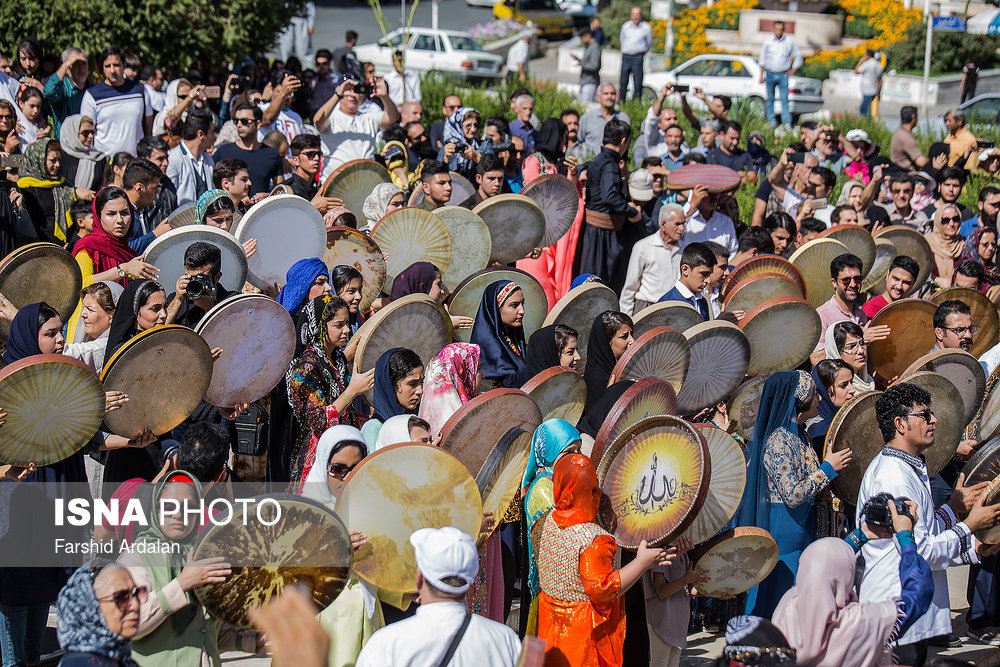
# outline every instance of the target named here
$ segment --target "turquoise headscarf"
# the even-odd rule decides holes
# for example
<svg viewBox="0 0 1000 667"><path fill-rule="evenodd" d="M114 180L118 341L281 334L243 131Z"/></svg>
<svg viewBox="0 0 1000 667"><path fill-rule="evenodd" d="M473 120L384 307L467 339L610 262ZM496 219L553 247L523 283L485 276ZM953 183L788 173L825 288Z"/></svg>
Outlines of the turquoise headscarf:
<svg viewBox="0 0 1000 667"><path fill-rule="evenodd" d="M551 419L542 423L536 430L532 438L531 447L524 477L522 483L522 492L526 493L538 475L540 467L545 475L551 477L553 473L552 469L556 460L563 451L573 443L581 440L581 435L575 427L563 419Z"/></svg>
<svg viewBox="0 0 1000 667"><path fill-rule="evenodd" d="M203 193L198 199L195 206L195 219L197 224L205 224L205 218L206 212L209 206L216 201L224 197L230 197L223 189L212 189Z"/></svg>

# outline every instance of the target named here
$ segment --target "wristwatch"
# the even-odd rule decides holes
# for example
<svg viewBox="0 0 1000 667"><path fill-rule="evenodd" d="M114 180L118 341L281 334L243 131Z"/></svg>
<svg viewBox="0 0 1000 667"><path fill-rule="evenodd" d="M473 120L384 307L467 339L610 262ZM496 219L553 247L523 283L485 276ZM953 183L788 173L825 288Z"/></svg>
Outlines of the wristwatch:
<svg viewBox="0 0 1000 667"><path fill-rule="evenodd" d="M120 280L124 279L127 275L127 273L120 265L116 267L118 273L119 279Z"/></svg>

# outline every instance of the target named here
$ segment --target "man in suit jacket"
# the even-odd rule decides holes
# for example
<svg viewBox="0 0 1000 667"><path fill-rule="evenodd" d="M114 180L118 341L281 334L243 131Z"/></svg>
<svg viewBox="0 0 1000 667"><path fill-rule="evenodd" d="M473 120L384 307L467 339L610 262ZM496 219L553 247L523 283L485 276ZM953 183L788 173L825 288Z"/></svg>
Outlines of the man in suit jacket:
<svg viewBox="0 0 1000 667"><path fill-rule="evenodd" d="M685 246L681 254L680 269L681 275L674 287L660 298L658 302L675 301L687 303L697 309L706 321L710 318L708 302L702 294L707 285L717 263L716 255L705 243L695 242Z"/></svg>

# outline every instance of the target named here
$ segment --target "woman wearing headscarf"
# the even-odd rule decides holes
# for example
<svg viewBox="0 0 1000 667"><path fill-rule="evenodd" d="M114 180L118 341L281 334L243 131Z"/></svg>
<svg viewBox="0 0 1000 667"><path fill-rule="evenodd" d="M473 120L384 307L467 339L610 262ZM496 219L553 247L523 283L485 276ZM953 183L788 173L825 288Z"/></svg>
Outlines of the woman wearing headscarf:
<svg viewBox="0 0 1000 667"><path fill-rule="evenodd" d="M544 327L533 332L528 341L526 354L527 362L527 376L530 378L551 367L564 367L576 371L580 358L578 350L578 333L573 329L561 323Z"/></svg>
<svg viewBox="0 0 1000 667"><path fill-rule="evenodd" d="M349 375L346 359L340 349L346 344L349 333L348 306L341 298L330 295L313 298L305 307L302 341L306 349L294 361L286 374L287 398L300 429L291 450L289 469L291 489L297 490L312 468L319 436L329 428L338 424L357 426L360 419L355 413L351 401L373 387L375 370Z"/></svg>
<svg viewBox="0 0 1000 667"><path fill-rule="evenodd" d="M525 357L525 342L523 329L524 305L524 296L517 283L510 281L497 281L487 286L475 319L470 341L481 348L481 365L483 376L493 382L493 387L521 388L527 378L527 367Z"/></svg>
<svg viewBox="0 0 1000 667"><path fill-rule="evenodd" d="M431 436L437 437L445 423L455 412L476 395L479 383L481 350L476 344L452 343L443 348L428 365L425 374L425 381L418 415L429 423Z"/></svg>
<svg viewBox="0 0 1000 667"><path fill-rule="evenodd" d="M360 581L353 568L348 583L332 604L319 614L319 621L333 640L331 644L328 663L329 667L347 667L354 664L362 648L373 633L386 625L380 601L402 609L409 607L409 597L399 593L388 592ZM309 472L301 489L301 495L324 504L333 512L344 485L344 479L367 455L369 451L361 432L352 426L336 425L325 431L319 439L316 449L316 463ZM354 551L366 545L366 537L359 530L350 533Z"/></svg>
<svg viewBox="0 0 1000 667"><path fill-rule="evenodd" d="M585 413L601 397L608 386L611 374L617 362L634 341L632 334L634 324L628 315L615 311L605 311L598 316L593 323L587 349L587 362L583 377L587 386L587 401L585 405Z"/></svg>
<svg viewBox="0 0 1000 667"><path fill-rule="evenodd" d="M371 417L367 420L361 430L367 442L376 443L382 424L393 416L404 414L417 414L420 401L423 392L424 370L423 362L414 351L400 347L387 350L376 361L374 372L374 387Z"/></svg>
<svg viewBox="0 0 1000 667"><path fill-rule="evenodd" d="M95 129L93 120L78 114L67 117L61 124L59 135L59 142L63 150L61 173L65 176L67 185L95 193L99 190L108 157L94 147Z"/></svg>
<svg viewBox="0 0 1000 667"><path fill-rule="evenodd" d="M473 183L475 182L476 169L482 155L495 153L494 145L491 139L487 137L480 138L482 118L478 111L470 107L461 107L445 120L443 131L442 146L439 150L438 159L447 163L451 171L458 173ZM462 151L455 150L460 146L464 146Z"/></svg>
<svg viewBox="0 0 1000 667"><path fill-rule="evenodd" d="M94 372L99 374L104 364L108 338L110 334L110 326L115 313L118 301L124 290L120 284L109 281L103 281L89 285L81 290L81 314L75 326L69 327L67 338L75 342L67 342L63 353L88 365Z"/></svg>
<svg viewBox="0 0 1000 667"><path fill-rule="evenodd" d="M371 229L377 222L390 213L407 205L405 195L399 187L392 183L380 183L374 187L371 193L366 197L362 209L363 214L359 220L359 231L369 234Z"/></svg>
<svg viewBox="0 0 1000 667"><path fill-rule="evenodd" d="M822 359L812 370L812 378L819 396L818 421L813 421L808 425L807 432L819 460L823 457L825 450L825 440L834 417L839 409L855 396L856 390L852 382L854 375L852 367L843 360L839 359ZM853 503L847 503L835 498L829 489L825 489L816 497L817 517L817 526L816 535L822 537L839 536L848 525L853 525Z"/></svg>
<svg viewBox="0 0 1000 667"><path fill-rule="evenodd" d="M869 373L867 365L868 344L864 338L864 330L854 322L843 321L834 323L827 328L825 343L825 354L827 359L841 359L851 367L854 373L852 380L856 393L861 393L875 390L875 382Z"/></svg>
<svg viewBox="0 0 1000 667"><path fill-rule="evenodd" d="M93 217L93 231L77 241L74 246L74 257L81 269L84 286L97 281L110 280L124 284L130 278L156 279L158 269L137 257L128 244L135 218L135 210L124 191L120 187L108 186L96 194L92 207Z"/></svg>
<svg viewBox="0 0 1000 667"><path fill-rule="evenodd" d="M996 258L998 238L997 230L991 227L980 225L970 234L964 245L962 254L956 264L966 261L972 261L983 267L984 275L980 287L980 292L987 293L992 286L1000 284L1000 272L997 265Z"/></svg>
<svg viewBox="0 0 1000 667"><path fill-rule="evenodd" d="M330 275L326 264L317 258L306 258L295 262L287 272L285 285L281 289L276 300L295 318L299 315L300 308L317 297L331 294Z"/></svg>
<svg viewBox="0 0 1000 667"><path fill-rule="evenodd" d="M420 417L410 414L401 414L388 419L383 424L376 441L372 448L372 453L394 444L417 442L431 443L430 428L428 423Z"/></svg>
<svg viewBox="0 0 1000 667"><path fill-rule="evenodd" d="M393 282L389 299L382 303L388 303L408 295L419 293L426 294L432 299L443 305L448 310L445 300L449 297L449 293L442 280L443 275L440 269L428 262L417 262L408 267L395 278ZM450 315L453 328L466 329L472 328L475 319L465 316Z"/></svg>
<svg viewBox="0 0 1000 667"><path fill-rule="evenodd" d="M812 667L873 667L892 664L891 645L928 609L935 588L929 565L917 551L914 541L912 520L895 512L893 506L893 522L900 555L900 595L892 599L875 602L859 603L854 589L856 552L866 540L887 536L856 530L846 541L832 537L820 539L806 548L801 557L795 586L782 597L772 619L776 627L781 630L796 653L797 665Z"/></svg>
<svg viewBox="0 0 1000 667"><path fill-rule="evenodd" d="M167 134L178 134L182 124L193 104L195 108L204 108L205 102L203 91L204 86L193 86L186 78L180 78L172 81L168 84L165 103L162 110L155 115L153 123L153 135L160 136Z"/></svg>
<svg viewBox="0 0 1000 667"><path fill-rule="evenodd" d="M538 637L546 641L546 664L572 665L576 667L620 667L623 663L625 624L622 596L652 567L669 564L676 556L676 549L652 549L642 540L632 563L614 571L614 560L617 548L614 538L595 523L601 495L595 468L590 459L580 454L571 454L562 458L554 467L555 506L542 526L538 554L538 564L540 587L538 613Z"/></svg>
<svg viewBox="0 0 1000 667"><path fill-rule="evenodd" d="M59 594L57 601L57 635L60 647L64 652L58 667L138 667L132 656L131 638L137 633L140 604L148 598L148 590L137 587L127 569L113 562L99 567L96 563L88 563L75 570Z"/></svg>
<svg viewBox="0 0 1000 667"><path fill-rule="evenodd" d="M832 453L821 465L807 438L804 423L818 414L818 393L810 375L802 371L784 371L771 374L765 382L751 440L747 481L738 515L738 525L758 527L770 531L779 548L779 562L767 578L748 593L747 610L755 614L771 615L779 599L793 585L801 552L814 538L816 521L815 496L826 487L851 460L852 452L848 449Z"/></svg>
<svg viewBox="0 0 1000 667"><path fill-rule="evenodd" d="M69 208L76 199L74 188L66 183L60 172L62 152L59 142L49 138L44 138L27 145L23 162L19 170L17 184L23 195L23 207L31 221L39 241L63 245L70 236L74 224Z"/></svg>
<svg viewBox="0 0 1000 667"><path fill-rule="evenodd" d="M957 205L949 204L937 209L933 217L933 226L930 232L925 233L924 237L930 246L934 257L930 278L937 289L944 289L951 286L953 273L958 264L964 248L964 239L959 232L963 218Z"/></svg>

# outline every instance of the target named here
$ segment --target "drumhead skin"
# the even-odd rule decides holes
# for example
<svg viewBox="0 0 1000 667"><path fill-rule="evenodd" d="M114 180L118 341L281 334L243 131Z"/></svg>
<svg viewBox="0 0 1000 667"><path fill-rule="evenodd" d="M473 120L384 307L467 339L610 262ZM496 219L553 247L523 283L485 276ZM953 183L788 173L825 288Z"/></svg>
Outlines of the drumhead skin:
<svg viewBox="0 0 1000 667"><path fill-rule="evenodd" d="M199 600L212 614L237 627L249 629L254 627L246 614L250 609L261 606L290 586L306 586L320 611L333 602L350 580L353 555L349 533L341 518L321 504L303 497L280 494L255 497L258 504L236 504L232 521L210 525L201 535L195 549L195 559L222 557L233 566L231 575L222 583L206 584L193 589Z"/></svg>
<svg viewBox="0 0 1000 667"><path fill-rule="evenodd" d="M832 490L843 500L851 505L857 504L862 478L869 464L882 450L884 443L877 421L875 405L882 392L874 391L857 395L838 410L830 424L824 444L824 459L834 452L850 448L853 452L853 458L831 483Z"/></svg>
<svg viewBox="0 0 1000 667"><path fill-rule="evenodd" d="M686 376L677 395L679 413L683 415L693 415L708 407L713 407L728 397L739 385L746 375L751 353L750 343L738 326L725 321L716 320L700 323L683 334L689 342L690 362Z"/></svg>
<svg viewBox="0 0 1000 667"><path fill-rule="evenodd" d="M749 379L738 386L727 402L727 411L731 419L736 422L736 433L749 442L755 423L761 395L767 376L760 375Z"/></svg>
<svg viewBox="0 0 1000 667"><path fill-rule="evenodd" d="M196 218L196 201L192 201L180 206L168 215L166 221L171 228L176 229L181 227L195 224Z"/></svg>
<svg viewBox="0 0 1000 667"><path fill-rule="evenodd" d="M569 231L576 219L580 204L580 196L575 185L567 177L557 174L547 174L538 177L522 189L519 194L532 199L543 212L546 223L546 229L539 247L546 247L555 243Z"/></svg>
<svg viewBox="0 0 1000 667"><path fill-rule="evenodd" d="M676 392L679 392L688 372L690 361L689 342L682 333L668 327L657 327L640 336L621 356L611 373L611 382L641 379L645 377L657 377L670 382Z"/></svg>
<svg viewBox="0 0 1000 667"><path fill-rule="evenodd" d="M735 286L748 278L767 273L776 273L784 275L801 289L803 299L806 295L806 286L804 278L798 268L786 259L777 255L768 254L754 256L734 268L723 284L721 292L722 296L728 296L730 290Z"/></svg>
<svg viewBox="0 0 1000 667"><path fill-rule="evenodd" d="M331 272L335 266L342 265L351 266L360 272L363 278L361 310L367 310L378 296L386 280L386 262L379 246L367 236L355 229L349 227L335 226L326 233L326 250L321 258Z"/></svg>
<svg viewBox="0 0 1000 667"><path fill-rule="evenodd" d="M996 307L987 297L977 290L960 287L951 287L935 293L930 300L938 306L948 300L958 300L968 305L971 311L972 323L980 327L973 339L973 345L969 353L977 359L996 344L1000 335L1000 318Z"/></svg>
<svg viewBox="0 0 1000 667"><path fill-rule="evenodd" d="M287 310L270 297L242 293L229 298L218 304L205 315L195 328L211 349L222 348L223 354L213 365L212 379L204 399L210 404L222 407L234 407L244 402L252 402L268 394L284 376L294 357L296 342L295 325Z"/></svg>
<svg viewBox="0 0 1000 667"><path fill-rule="evenodd" d="M325 252L327 231L321 215L308 201L295 195L272 195L251 207L235 228L234 235L240 243L252 239L257 239L257 249L248 260L248 279L251 284L262 289L274 283L284 285L289 268L297 261L307 258L321 258Z"/></svg>
<svg viewBox="0 0 1000 667"><path fill-rule="evenodd" d="M386 289L391 289L392 280L412 264L419 262L429 262L443 272L447 270L450 260L452 245L446 226L435 214L420 208L406 207L395 211L382 218L372 229L372 238L383 252L387 254L386 267Z"/></svg>
<svg viewBox="0 0 1000 667"><path fill-rule="evenodd" d="M473 274L457 285L447 302L451 315L469 317L475 319L479 309L485 289L495 281L513 281L520 287L525 299L525 312L522 324L526 340L530 338L531 333L542 327L548 311L548 302L544 290L536 279L525 271L511 267L491 267ZM471 342L472 328L466 329L455 329L453 333L456 342Z"/></svg>
<svg viewBox="0 0 1000 667"><path fill-rule="evenodd" d="M634 324L633 335L635 339L656 327L669 327L683 333L693 326L703 323L704 319L698 310L689 304L682 302L663 302L650 305L639 312L632 318Z"/></svg>
<svg viewBox="0 0 1000 667"><path fill-rule="evenodd" d="M336 512L346 523L350 531L360 531L367 536L367 543L354 553L354 570L362 580L388 591L409 592L415 590L417 569L410 534L419 529L452 526L472 536L478 536L481 525L483 508L476 482L463 464L444 450L428 445L405 443L383 448L366 457L346 478L346 484L337 502Z"/></svg>
<svg viewBox="0 0 1000 667"><path fill-rule="evenodd" d="M542 421L555 418L563 419L571 424L577 424L582 416L586 400L586 383L580 374L568 368L562 367L552 367L544 370L528 380L522 387L522 391L528 394L537 404L542 414Z"/></svg>
<svg viewBox="0 0 1000 667"><path fill-rule="evenodd" d="M501 522L512 502L520 496L520 490L529 456L532 433L516 427L508 430L493 448L476 478L476 483L483 501L483 513L492 513L494 520L494 530L500 526ZM479 537L483 542L490 535L484 534Z"/></svg>
<svg viewBox="0 0 1000 667"><path fill-rule="evenodd" d="M873 233L873 239L882 239L890 241L894 246L898 254L910 257L917 262L920 272L911 289L911 293L916 290L926 282L930 275L933 264L933 253L929 245L922 235L913 228L903 224L898 224L883 228ZM880 286L876 286L877 293L884 291L884 283Z"/></svg>
<svg viewBox="0 0 1000 667"><path fill-rule="evenodd" d="M679 167L669 172L666 180L665 187L674 190L687 190L699 185L705 185L710 193L719 193L731 190L739 186L741 179L739 173L727 167L719 165L711 165L691 164Z"/></svg>
<svg viewBox="0 0 1000 667"><path fill-rule="evenodd" d="M790 260L801 272L806 282L806 298L813 307L819 307L833 296L835 290L830 278L830 264L837 257L850 251L846 245L832 238L816 238L799 247L791 256Z"/></svg>
<svg viewBox="0 0 1000 667"><path fill-rule="evenodd" d="M768 299L782 297L789 297L802 298L803 294L798 286L784 275L776 273L765 273L750 277L736 285L727 293L724 303L724 309L729 312L735 312L739 311L748 312Z"/></svg>
<svg viewBox="0 0 1000 667"><path fill-rule="evenodd" d="M82 287L82 274L79 266L71 255L59 246L48 243L32 243L17 249L0 261L0 292L17 308L22 308L32 303L43 301L51 306L58 312L63 323L67 323L72 316L79 301ZM0 338L7 339L10 323L6 319L0 319Z"/></svg>
<svg viewBox="0 0 1000 667"><path fill-rule="evenodd" d="M67 458L85 446L98 430L104 417L105 405L104 389L96 376L84 363L61 354L42 354L26 357L0 369L0 395L2 399L2 409L7 415L0 440L0 464L26 466L32 462L39 466L52 464Z"/></svg>
<svg viewBox="0 0 1000 667"><path fill-rule="evenodd" d="M447 345L452 341L452 326L450 318L442 306L423 293L408 295L394 301L364 322L355 335L358 341L355 356L355 363L362 374L374 368L378 359L385 351L397 347L405 347L415 352L424 363L424 368ZM370 390L365 394L369 401L372 395Z"/></svg>
<svg viewBox="0 0 1000 667"><path fill-rule="evenodd" d="M754 527L738 527L723 532L700 547L692 556L694 568L708 572L707 580L698 585L698 594L707 597L730 598L745 592L762 582L777 565L779 554L776 542L768 531Z"/></svg>
<svg viewBox="0 0 1000 667"><path fill-rule="evenodd" d="M600 283L593 282L584 284L570 290L555 304L545 317L542 327L559 323L568 326L577 331L578 337L578 349L581 359L578 363L578 371L582 374L586 366L587 354L587 345L593 323L602 312L609 310L618 311L618 298L614 291Z"/></svg>
<svg viewBox="0 0 1000 667"><path fill-rule="evenodd" d="M615 403L604 420L596 438L591 457L596 466L599 462L607 445L613 442L625 431L643 418L660 415L675 415L677 411L676 394L671 384L659 378L649 377L638 380L629 387Z"/></svg>
<svg viewBox="0 0 1000 667"><path fill-rule="evenodd" d="M710 454L711 466L711 478L705 499L697 515L682 536L688 538L695 544L699 544L717 534L734 516L741 502L745 485L747 464L742 449L735 439L723 430L710 424L693 424L700 436L705 439Z"/></svg>
<svg viewBox="0 0 1000 667"><path fill-rule="evenodd" d="M877 295L885 292L885 277L890 265L897 255L897 250L892 242L884 238L874 238L875 250L875 258L871 269L867 272L862 285L862 291L866 291L873 295ZM910 292L918 286L914 284Z"/></svg>
<svg viewBox="0 0 1000 667"><path fill-rule="evenodd" d="M457 172L451 171L450 174L452 186L452 193L445 206L457 206L463 202L475 193L477 188L473 183ZM417 186L413 191L406 205L415 207L421 206L424 201L424 195L422 187Z"/></svg>
<svg viewBox="0 0 1000 667"><path fill-rule="evenodd" d="M953 383L943 376L937 373L922 371L904 378L898 381L914 384L926 390L931 396L934 414L937 419L933 445L923 453L926 463L928 476L933 476L942 470L953 457L962 439L966 425L964 417L964 406L962 400Z"/></svg>
<svg viewBox="0 0 1000 667"><path fill-rule="evenodd" d="M939 349L922 356L903 372L903 378L923 370L941 374L954 384L962 399L966 424L971 422L983 401L986 388L986 378L984 369L975 357L961 350L949 349Z"/></svg>
<svg viewBox="0 0 1000 667"><path fill-rule="evenodd" d="M738 326L746 336L750 344L752 353L746 374L753 376L796 368L807 359L815 348L821 334L821 319L814 307L804 300L792 297L781 297L766 301L747 313Z"/></svg>
<svg viewBox="0 0 1000 667"><path fill-rule="evenodd" d="M989 482L1000 475L1000 439L993 438L978 447L961 471L965 474L964 486L971 486L984 482Z"/></svg>
<svg viewBox="0 0 1000 667"><path fill-rule="evenodd" d="M690 424L672 415L644 418L620 435L604 453L597 468L602 493L610 502L602 501L597 521L614 536L620 547L635 550L643 539L653 547L671 543L693 522L706 496L711 474L711 464L707 445Z"/></svg>
<svg viewBox="0 0 1000 667"><path fill-rule="evenodd" d="M475 397L462 406L442 427L440 448L456 457L472 474L479 475L495 444L513 427L520 428L533 434L542 421L542 414L537 404L525 392L515 389L500 388L485 392Z"/></svg>
<svg viewBox="0 0 1000 667"><path fill-rule="evenodd" d="M218 228L204 225L192 225L167 232L153 241L145 252L144 261L155 266L159 269L157 280L164 287L168 294L175 291L177 281L184 273L184 255L189 246L197 242L206 242L220 249L222 262L221 267L222 276L219 282L227 289L234 292L241 291L247 279L248 261L242 246L231 234Z"/></svg>
<svg viewBox="0 0 1000 667"><path fill-rule="evenodd" d="M989 484L983 493L985 499L984 504L992 505L1000 501L1000 477L995 477ZM1000 542L1000 526L994 526L990 528L978 530L975 534L976 538L986 544L995 544Z"/></svg>
<svg viewBox="0 0 1000 667"><path fill-rule="evenodd" d="M100 379L106 391L122 391L131 399L122 407L105 415L104 422L113 433L130 439L146 428L150 428L156 435L161 435L181 424L194 410L203 399L212 379L213 366L210 348L203 338L188 328L178 325L165 325L140 333L131 339L106 361Z"/></svg>
<svg viewBox="0 0 1000 667"><path fill-rule="evenodd" d="M820 233L817 238L828 238L836 240L844 244L850 252L860 258L862 262L862 275L868 275L874 263L876 251L875 243L867 229L859 225L851 224L837 224Z"/></svg>
<svg viewBox="0 0 1000 667"><path fill-rule="evenodd" d="M435 209L434 214L438 216L446 227L451 240L451 254L449 264L443 275L443 281L446 288L455 288L468 277L486 268L489 262L490 250L490 239L489 230L479 216L467 209L457 206L448 206Z"/></svg>
<svg viewBox="0 0 1000 667"><path fill-rule="evenodd" d="M899 376L914 362L934 347L936 340L934 336L933 317L937 307L933 302L912 298L895 301L882 308L870 322L870 326L889 326L892 332L888 338L871 342L869 348L869 368L877 373L884 383Z"/></svg>
<svg viewBox="0 0 1000 667"><path fill-rule="evenodd" d="M386 168L378 162L364 159L349 161L340 166L329 175L323 185L322 190L324 196L341 198L344 206L359 218L363 217L363 203L378 184L391 182L391 178Z"/></svg>
<svg viewBox="0 0 1000 667"><path fill-rule="evenodd" d="M523 195L507 193L494 196L478 204L473 210L483 220L490 232L491 242L491 254L490 261L509 264L526 257L537 247L541 247L542 239L546 232L546 220L544 212L532 199Z"/></svg>
<svg viewBox="0 0 1000 667"><path fill-rule="evenodd" d="M965 437L982 442L991 440L1000 434L1000 370L994 370L987 380L983 399L968 427ZM999 469L996 474L1000 474Z"/></svg>

